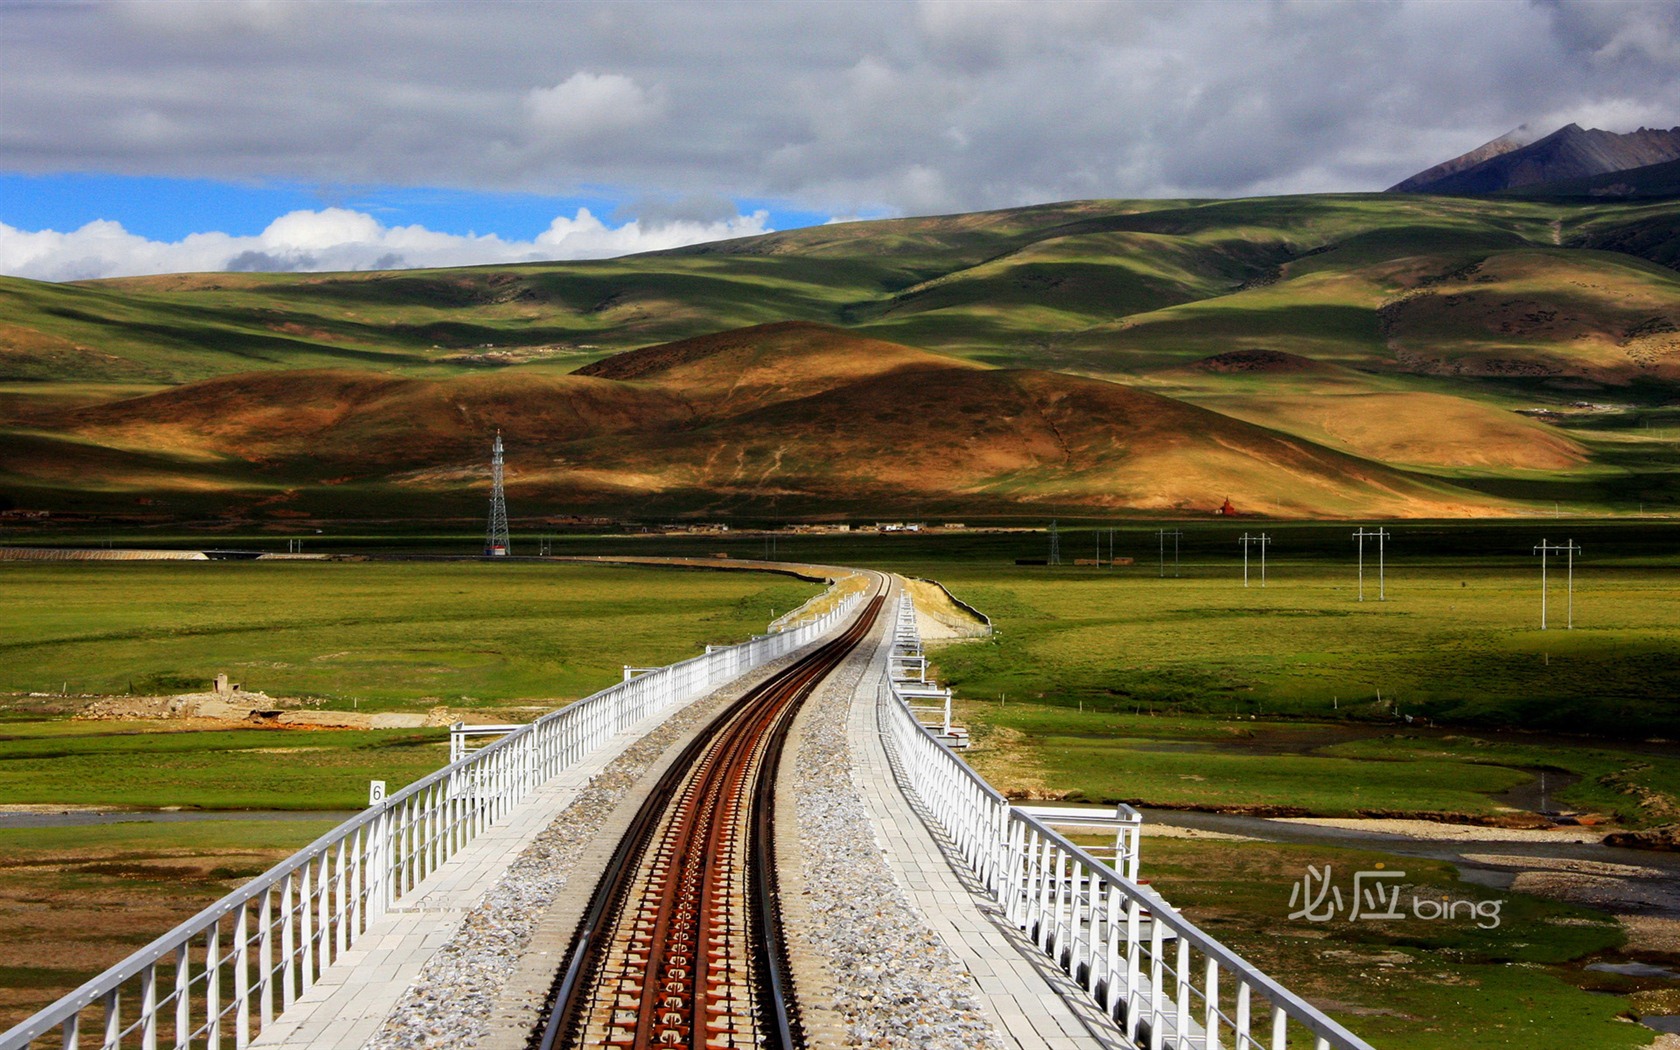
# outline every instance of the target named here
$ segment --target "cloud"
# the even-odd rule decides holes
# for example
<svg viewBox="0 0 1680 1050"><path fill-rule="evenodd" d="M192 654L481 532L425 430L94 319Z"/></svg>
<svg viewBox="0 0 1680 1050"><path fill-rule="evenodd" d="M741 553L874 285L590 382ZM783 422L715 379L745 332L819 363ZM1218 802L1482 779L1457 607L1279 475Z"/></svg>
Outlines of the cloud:
<svg viewBox="0 0 1680 1050"><path fill-rule="evenodd" d="M1236 195L1276 190L1375 190L1526 122L1555 127L1571 120L1618 129L1680 123L1680 7L1669 0L1517 0L1306 3L1263 0L1187 3L860 0L849 4L763 4L754 0L464 4L150 3L0 4L0 169L515 191L579 197L770 200L825 215L958 211L1085 196Z"/></svg>
<svg viewBox="0 0 1680 1050"><path fill-rule="evenodd" d="M493 235L452 235L416 225L387 227L366 213L339 208L295 211L276 219L257 236L240 237L218 232L196 233L175 242L153 241L128 232L118 223L102 219L70 232L20 230L0 222L0 273L51 282L175 272L232 271L264 272L364 270L603 258L769 232L766 211L707 221L677 221L655 224L636 219L611 228L584 208L571 217L559 216L532 241L509 240Z"/></svg>
<svg viewBox="0 0 1680 1050"><path fill-rule="evenodd" d="M655 94L624 75L578 72L552 88L534 89L526 95L524 102L528 118L538 136L567 143L586 139L619 136L656 119L664 108Z"/></svg>

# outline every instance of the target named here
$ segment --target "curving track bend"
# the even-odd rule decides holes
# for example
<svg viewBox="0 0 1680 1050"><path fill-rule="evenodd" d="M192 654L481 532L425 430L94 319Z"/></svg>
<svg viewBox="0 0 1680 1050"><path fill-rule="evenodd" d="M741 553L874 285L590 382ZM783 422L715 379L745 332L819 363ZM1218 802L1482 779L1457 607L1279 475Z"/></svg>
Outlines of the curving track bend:
<svg viewBox="0 0 1680 1050"><path fill-rule="evenodd" d="M787 733L801 703L869 632L885 599L877 592L847 630L741 697L703 731L652 789L600 880L550 997L545 1023L531 1038L534 1050L597 1047L769 1048L791 1050L804 1045L780 924L772 835L776 770Z"/></svg>

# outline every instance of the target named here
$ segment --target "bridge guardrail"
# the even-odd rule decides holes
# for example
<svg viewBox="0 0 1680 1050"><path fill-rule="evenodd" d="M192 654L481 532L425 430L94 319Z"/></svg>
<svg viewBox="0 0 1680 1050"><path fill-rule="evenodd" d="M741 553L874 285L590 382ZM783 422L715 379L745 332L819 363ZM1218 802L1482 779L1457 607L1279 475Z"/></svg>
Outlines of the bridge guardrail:
<svg viewBox="0 0 1680 1050"><path fill-rule="evenodd" d="M111 1050L126 1040L150 1050L162 1045L242 1049L301 995L394 904L542 783L590 754L610 737L653 713L697 696L816 639L849 615L862 597L852 594L827 614L793 628L729 646L709 646L704 654L652 671L580 699L392 794L51 1005L0 1035L0 1050L25 1050L43 1040L73 1050L86 1044Z"/></svg>
<svg viewBox="0 0 1680 1050"><path fill-rule="evenodd" d="M1373 1050L1368 1044L1197 927L1137 879L1135 837L1124 876L1000 794L920 723L884 667L878 692L880 729L894 751L896 775L918 797L1011 924L1020 929L1141 1047L1151 1050L1287 1050L1308 1038L1315 1050ZM1270 1017L1262 1020L1257 999L1270 1006Z"/></svg>

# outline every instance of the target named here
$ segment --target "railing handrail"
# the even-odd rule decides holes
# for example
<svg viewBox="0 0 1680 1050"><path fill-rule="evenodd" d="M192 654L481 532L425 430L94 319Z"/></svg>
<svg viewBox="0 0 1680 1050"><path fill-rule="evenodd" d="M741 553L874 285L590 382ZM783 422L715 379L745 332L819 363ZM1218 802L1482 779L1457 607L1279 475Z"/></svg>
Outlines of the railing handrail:
<svg viewBox="0 0 1680 1050"><path fill-rule="evenodd" d="M0 1033L0 1050L19 1050L55 1028L75 1024L80 1012L115 995L118 989L179 952L199 934L215 929L222 920L250 906L277 887L290 885L289 879L339 851L341 865L344 847L361 832L372 833L386 815L402 812L406 805L461 777L476 777L482 769L494 776L497 761L560 720L577 719L581 712L648 688L650 680L672 681L700 665L730 666L737 653L746 657L746 665L736 667L737 675L813 641L851 613L861 598L861 593L843 597L830 612L780 633L752 636L747 642L709 648L705 653L663 666L649 675L614 684L553 711L490 744L417 780L346 820L296 852L12 1028ZM381 882L379 888L398 897L404 895L399 882L395 887ZM708 673L700 687L700 696L712 683ZM755 647L762 648L762 656L755 660ZM524 794L515 786L511 794ZM372 884L362 890L371 894Z"/></svg>
<svg viewBox="0 0 1680 1050"><path fill-rule="evenodd" d="M1007 827L1020 823L1122 895L1128 901L1147 910L1152 919L1263 996L1304 1028L1343 1050L1372 1050L1369 1044L1199 928L1163 898L1130 879L1061 834L1039 817L1011 803L930 729L917 718L882 660L880 673L891 699L889 708L901 731L917 734L923 747L932 746L943 774L956 777L969 790L981 796L973 805L995 812L1002 826L996 828L998 840L974 851L982 854L1008 847L1013 838ZM912 786L932 812L938 804ZM949 834L954 831L935 810L934 817ZM1205 992L1187 983L1187 991L1205 997ZM1001 883L997 891L987 890L1001 903ZM929 766L918 760L915 767L925 773Z"/></svg>

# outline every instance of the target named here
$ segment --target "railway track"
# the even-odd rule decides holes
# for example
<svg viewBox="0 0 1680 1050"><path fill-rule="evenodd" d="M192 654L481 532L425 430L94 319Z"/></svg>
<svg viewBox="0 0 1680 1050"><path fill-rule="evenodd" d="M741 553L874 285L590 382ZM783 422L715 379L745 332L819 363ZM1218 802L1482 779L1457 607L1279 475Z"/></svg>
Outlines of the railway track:
<svg viewBox="0 0 1680 1050"><path fill-rule="evenodd" d="M602 875L552 990L544 1022L531 1038L531 1050L578 1050L597 1047L761 1048L791 1050L804 1045L780 920L772 834L776 772L787 731L802 701L866 636L885 600L877 593L845 632L750 691L711 722L653 787Z"/></svg>

